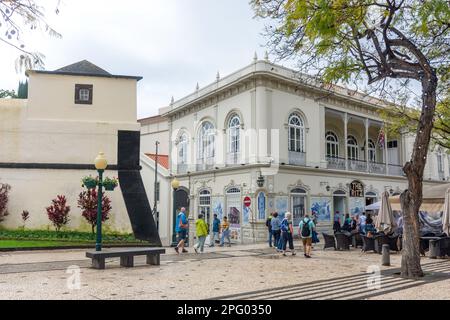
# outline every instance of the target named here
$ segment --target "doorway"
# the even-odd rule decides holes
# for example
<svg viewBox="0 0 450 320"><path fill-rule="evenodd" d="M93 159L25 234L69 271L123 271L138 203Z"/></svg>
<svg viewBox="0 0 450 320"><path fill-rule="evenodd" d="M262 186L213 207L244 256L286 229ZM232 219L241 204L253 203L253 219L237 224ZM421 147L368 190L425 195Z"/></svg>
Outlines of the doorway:
<svg viewBox="0 0 450 320"><path fill-rule="evenodd" d="M343 224L343 220L346 212L346 194L343 190L338 190L333 193L333 215L334 213L333 222L338 220L341 225Z"/></svg>

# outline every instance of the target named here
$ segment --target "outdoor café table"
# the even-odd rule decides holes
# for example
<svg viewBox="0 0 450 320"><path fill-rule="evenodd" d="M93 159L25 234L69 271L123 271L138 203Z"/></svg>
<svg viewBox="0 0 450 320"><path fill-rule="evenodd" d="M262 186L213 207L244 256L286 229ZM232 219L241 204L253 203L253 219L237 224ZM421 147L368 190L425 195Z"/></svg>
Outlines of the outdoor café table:
<svg viewBox="0 0 450 320"><path fill-rule="evenodd" d="M442 238L438 237L420 237L421 243L422 245L422 241L429 241L429 252L430 250L429 258L434 259L439 255L439 247L435 244L437 244L437 242L432 240L438 240ZM422 246L421 249L422 251Z"/></svg>

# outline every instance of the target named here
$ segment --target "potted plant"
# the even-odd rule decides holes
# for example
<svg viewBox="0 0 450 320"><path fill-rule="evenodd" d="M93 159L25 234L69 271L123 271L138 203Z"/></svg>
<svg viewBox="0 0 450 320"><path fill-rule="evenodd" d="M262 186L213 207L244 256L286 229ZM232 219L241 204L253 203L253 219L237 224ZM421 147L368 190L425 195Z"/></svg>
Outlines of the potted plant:
<svg viewBox="0 0 450 320"><path fill-rule="evenodd" d="M82 179L82 186L86 187L88 189L94 189L97 185L97 179L89 175L83 178Z"/></svg>
<svg viewBox="0 0 450 320"><path fill-rule="evenodd" d="M106 191L113 191L118 184L118 179L113 177L113 178L106 177L103 182L103 186L104 186Z"/></svg>

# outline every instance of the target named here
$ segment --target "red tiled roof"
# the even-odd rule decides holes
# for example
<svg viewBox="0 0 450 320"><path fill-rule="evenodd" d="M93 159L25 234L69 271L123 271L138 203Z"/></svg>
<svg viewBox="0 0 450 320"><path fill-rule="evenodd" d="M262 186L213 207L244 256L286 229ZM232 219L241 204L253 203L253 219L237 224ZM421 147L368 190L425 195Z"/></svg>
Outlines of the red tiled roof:
<svg viewBox="0 0 450 320"><path fill-rule="evenodd" d="M167 169L169 169L169 159L168 155L166 155L158 154L158 164L162 166ZM156 157L156 154L149 153L145 153L146 157L147 156L154 161L155 161Z"/></svg>

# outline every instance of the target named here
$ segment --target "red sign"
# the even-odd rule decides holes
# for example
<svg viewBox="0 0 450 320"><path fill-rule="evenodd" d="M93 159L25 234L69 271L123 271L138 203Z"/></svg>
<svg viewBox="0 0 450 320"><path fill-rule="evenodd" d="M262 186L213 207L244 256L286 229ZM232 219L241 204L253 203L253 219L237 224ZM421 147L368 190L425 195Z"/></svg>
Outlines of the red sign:
<svg viewBox="0 0 450 320"><path fill-rule="evenodd" d="M251 198L247 196L244 198L244 204L247 208L248 207L251 205Z"/></svg>

